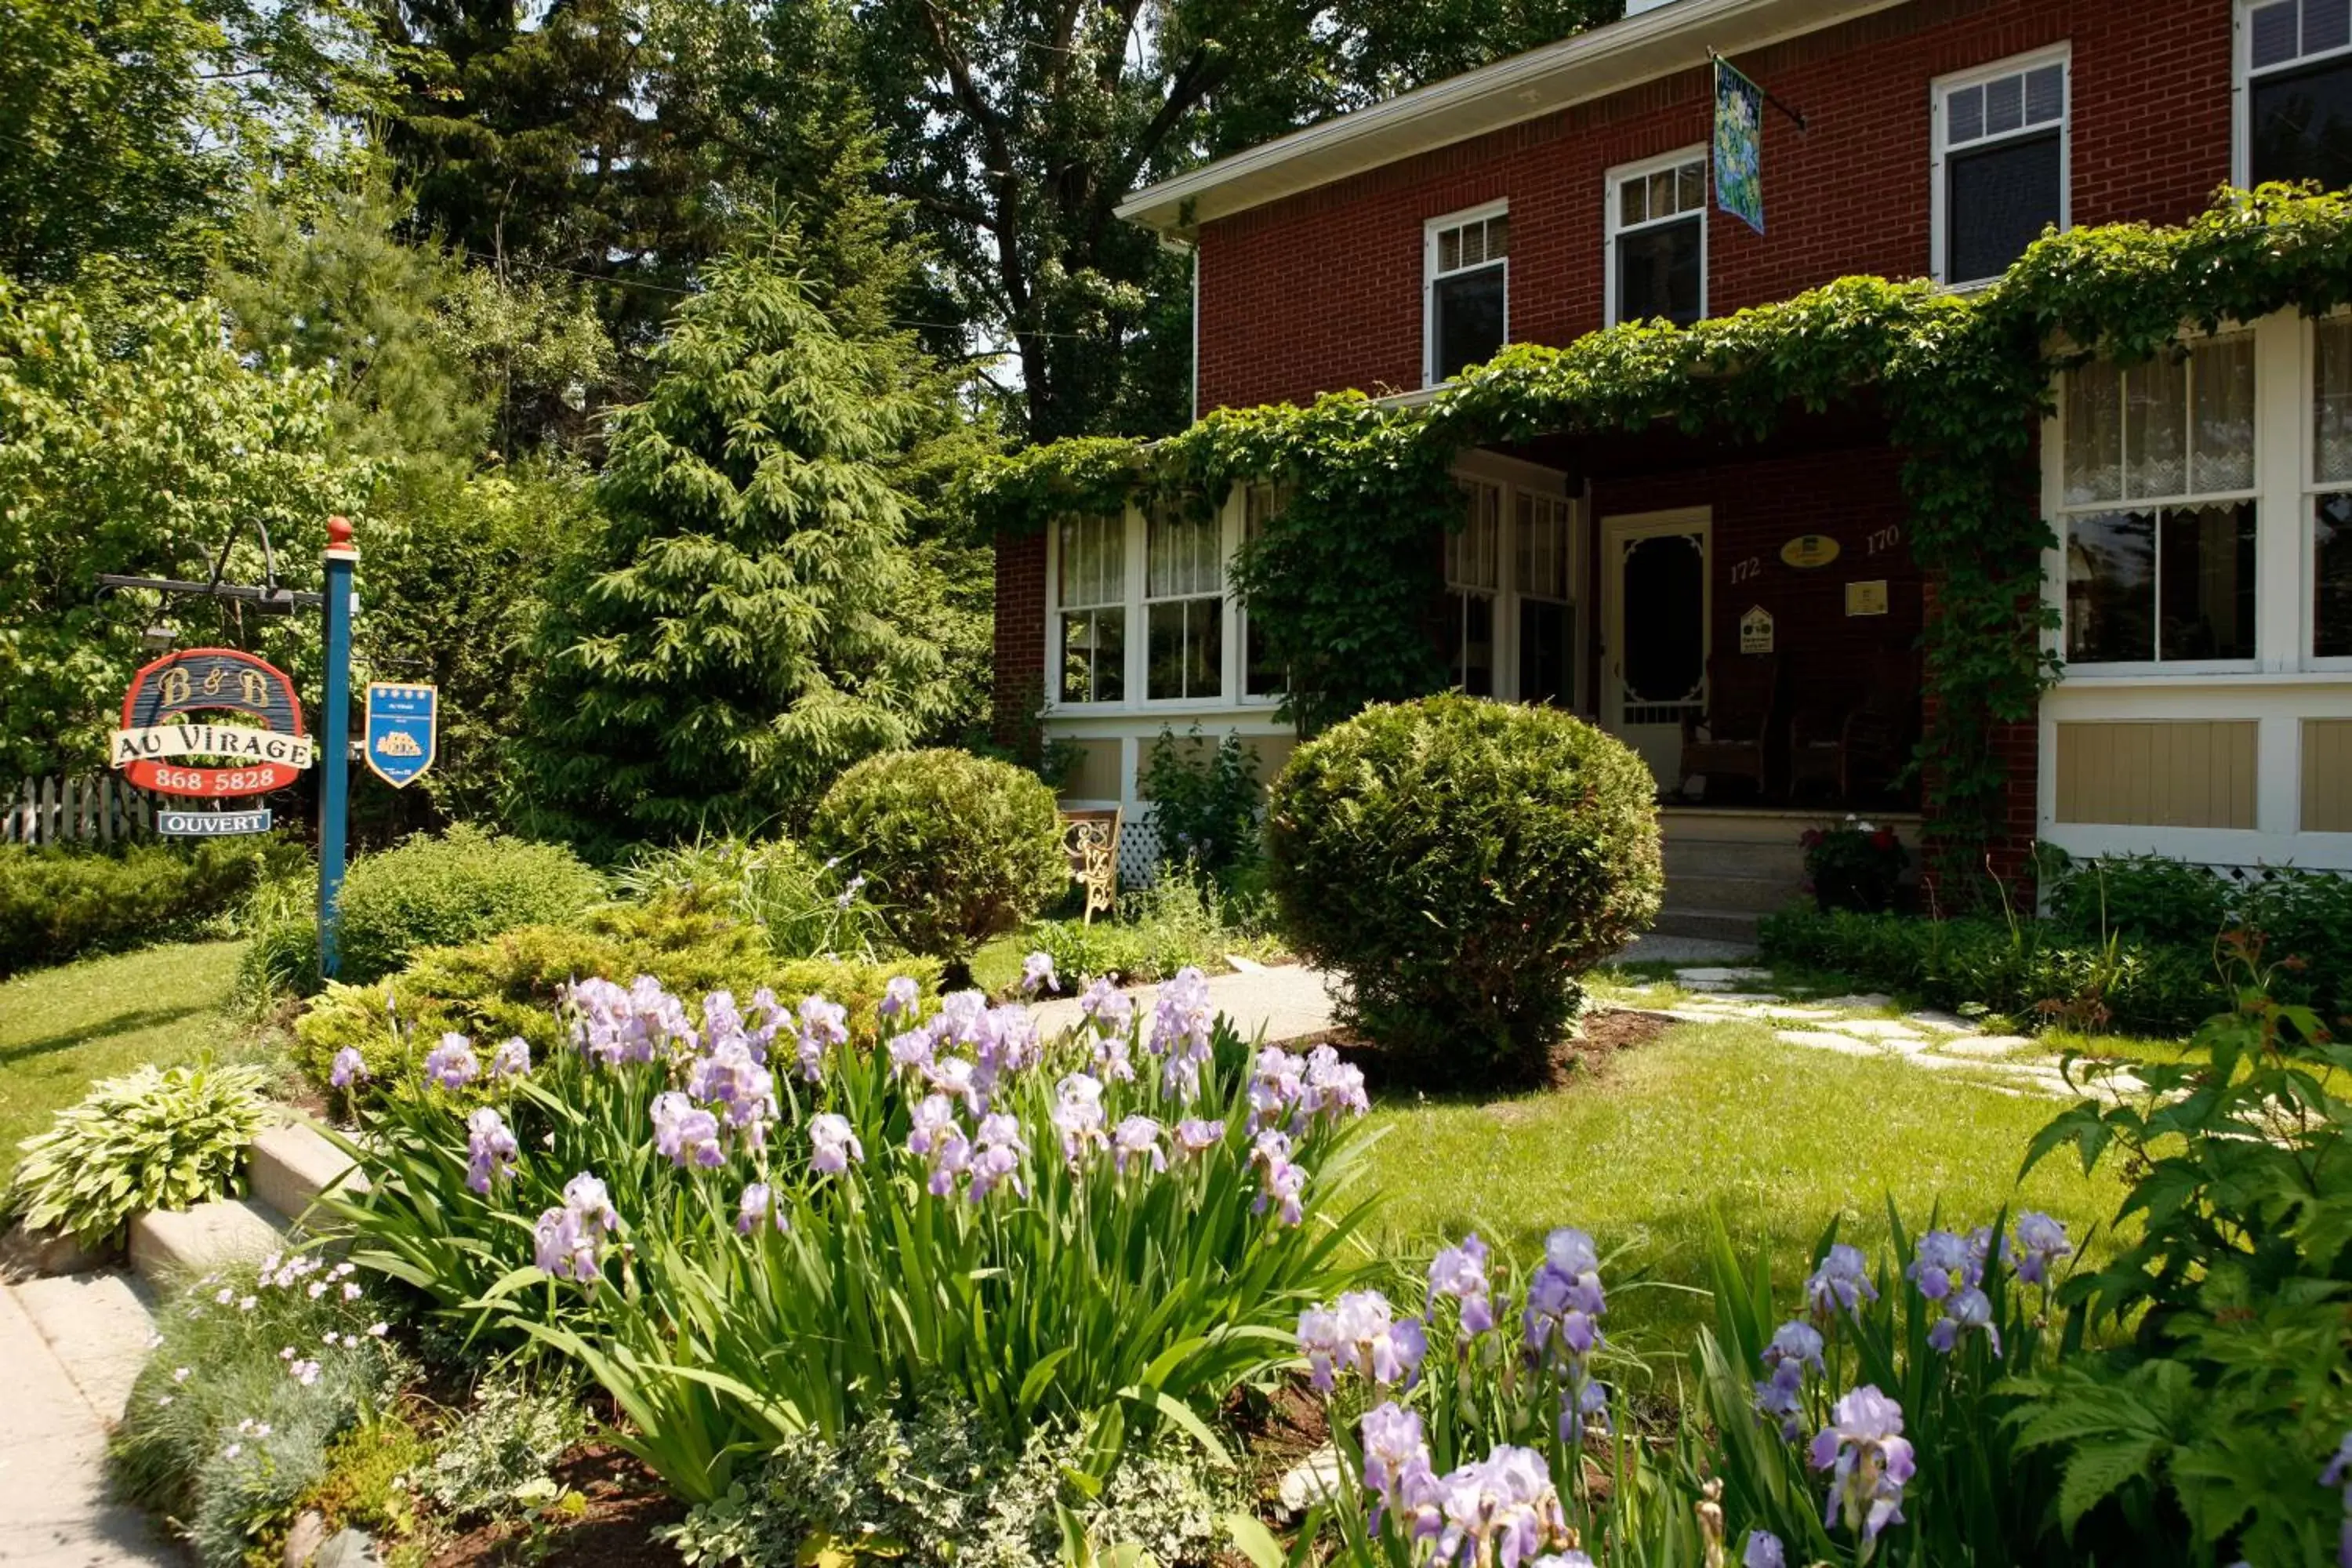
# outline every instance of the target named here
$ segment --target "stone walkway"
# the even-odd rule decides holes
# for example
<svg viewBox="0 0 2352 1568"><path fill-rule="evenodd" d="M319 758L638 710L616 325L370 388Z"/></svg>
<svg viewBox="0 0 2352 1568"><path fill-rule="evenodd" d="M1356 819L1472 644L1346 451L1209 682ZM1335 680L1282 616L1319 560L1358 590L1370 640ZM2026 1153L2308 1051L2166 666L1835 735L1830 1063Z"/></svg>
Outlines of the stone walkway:
<svg viewBox="0 0 2352 1568"><path fill-rule="evenodd" d="M1737 966L1694 966L1676 969L1673 986L1692 995L1656 1006L1656 1010L1687 1022L1746 1022L1769 1025L1783 1044L1854 1057L1892 1058L1926 1071L1964 1071L1983 1086L2009 1092L2073 1099L2093 1089L2106 1099L2140 1092L2146 1086L2127 1073L2105 1074L2090 1084L2069 1084L2056 1057L2038 1050L2030 1037L1986 1032L1962 1016L1934 1010L1898 1012L1886 995L1871 994L1796 1000L1752 987L1774 978L1769 969ZM1640 989L1626 999L1643 1005Z"/></svg>

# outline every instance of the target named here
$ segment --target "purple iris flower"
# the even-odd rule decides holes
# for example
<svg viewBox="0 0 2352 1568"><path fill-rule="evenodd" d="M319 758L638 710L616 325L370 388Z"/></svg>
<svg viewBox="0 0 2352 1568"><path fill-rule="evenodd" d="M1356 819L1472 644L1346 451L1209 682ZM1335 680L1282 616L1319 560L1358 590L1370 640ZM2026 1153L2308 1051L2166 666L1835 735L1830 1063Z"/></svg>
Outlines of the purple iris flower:
<svg viewBox="0 0 2352 1568"><path fill-rule="evenodd" d="M1159 1122L1147 1116L1130 1115L1118 1124L1112 1134L1112 1149L1115 1167L1118 1174L1126 1175L1130 1159L1139 1163L1148 1159L1154 1173L1165 1172L1167 1166L1166 1156L1161 1142L1163 1130Z"/></svg>
<svg viewBox="0 0 2352 1568"><path fill-rule="evenodd" d="M577 1174L564 1187L562 1206L544 1210L535 1228L537 1267L554 1277L586 1281L599 1278L599 1255L603 1243L619 1223L604 1183L585 1172Z"/></svg>
<svg viewBox="0 0 2352 1568"><path fill-rule="evenodd" d="M1486 1268L1489 1254L1486 1245L1474 1233L1466 1237L1460 1246L1444 1248L1436 1254L1429 1271L1429 1294L1432 1307L1441 1296L1458 1300L1460 1329L1465 1338L1486 1332L1494 1327L1490 1286Z"/></svg>
<svg viewBox="0 0 2352 1568"><path fill-rule="evenodd" d="M1437 1479L1436 1500L1442 1521L1434 1550L1437 1561L1531 1567L1547 1546L1564 1547L1570 1538L1563 1507L1545 1460L1536 1450L1501 1444L1483 1461L1467 1464Z"/></svg>
<svg viewBox="0 0 2352 1568"><path fill-rule="evenodd" d="M864 1154L861 1142L846 1118L835 1113L821 1113L811 1120L808 1130L813 1147L811 1169L820 1174L839 1174L845 1173L850 1164L863 1162Z"/></svg>
<svg viewBox="0 0 2352 1568"><path fill-rule="evenodd" d="M2017 1247L2016 1271L2021 1281L2047 1287L2053 1264L2074 1252L2063 1224L2045 1214L2028 1210L2020 1215L2015 1231Z"/></svg>
<svg viewBox="0 0 2352 1568"><path fill-rule="evenodd" d="M1290 1131L1291 1113L1305 1086L1306 1060L1278 1047L1267 1046L1257 1051L1247 1092L1250 1112L1245 1130L1253 1134L1265 1127L1279 1127Z"/></svg>
<svg viewBox="0 0 2352 1568"><path fill-rule="evenodd" d="M446 1033L424 1060L424 1073L428 1079L449 1090L459 1090L476 1079L480 1074L479 1063L467 1037L455 1033Z"/></svg>
<svg viewBox="0 0 2352 1568"><path fill-rule="evenodd" d="M1843 1395L1833 1407L1831 1425L1825 1426L1811 1445L1809 1458L1814 1468L1832 1471L1832 1483L1824 1510L1824 1524L1835 1524L1842 1512L1847 1528L1871 1542L1890 1522L1901 1522L1902 1489L1915 1471L1912 1446L1902 1436L1905 1421L1899 1405L1873 1385L1862 1385Z"/></svg>
<svg viewBox="0 0 2352 1568"><path fill-rule="evenodd" d="M927 1030L916 1029L893 1037L886 1048L895 1069L911 1076L923 1074L934 1060L935 1045L931 1036Z"/></svg>
<svg viewBox="0 0 2352 1568"><path fill-rule="evenodd" d="M1134 1083L1137 1074L1131 1058L1129 1037L1125 1033L1095 1034L1092 1049L1092 1073L1105 1082Z"/></svg>
<svg viewBox="0 0 2352 1568"><path fill-rule="evenodd" d="M528 1076L532 1067L531 1054L528 1041L520 1035L505 1040L494 1050L489 1066L489 1075L495 1080Z"/></svg>
<svg viewBox="0 0 2352 1568"><path fill-rule="evenodd" d="M961 1100L969 1111L977 1116L985 1107L986 1096L976 1066L972 1061L958 1057L937 1057L921 1068L922 1076L929 1088L935 1092Z"/></svg>
<svg viewBox="0 0 2352 1568"><path fill-rule="evenodd" d="M1381 1292L1370 1289L1343 1293L1333 1306L1310 1308L1300 1315L1296 1339L1299 1351L1308 1363L1311 1384L1320 1391L1330 1392L1339 1373L1352 1371L1380 1388L1410 1388L1417 1378L1427 1347L1419 1320L1395 1321L1391 1305Z"/></svg>
<svg viewBox="0 0 2352 1568"><path fill-rule="evenodd" d="M1023 978L1019 988L1025 994L1051 993L1059 989L1059 983L1054 961L1050 954L1042 951L1029 952L1024 960Z"/></svg>
<svg viewBox="0 0 2352 1568"><path fill-rule="evenodd" d="M799 1007L798 1058L804 1079L813 1083L819 1079L826 1051L847 1042L846 1009L816 994L803 999Z"/></svg>
<svg viewBox="0 0 2352 1568"><path fill-rule="evenodd" d="M719 1125L712 1112L694 1106L684 1093L667 1091L656 1097L652 1108L656 1150L681 1167L690 1163L705 1168L714 1168L724 1163L726 1155L719 1142Z"/></svg>
<svg viewBox="0 0 2352 1568"><path fill-rule="evenodd" d="M476 1193L487 1195L496 1181L511 1173L519 1158L519 1145L498 1110L480 1106L468 1116L468 1173L466 1184Z"/></svg>
<svg viewBox="0 0 2352 1568"><path fill-rule="evenodd" d="M1177 1123L1174 1130L1174 1143L1181 1154L1188 1156L1201 1155L1216 1147L1223 1142L1226 1130L1225 1123L1201 1119L1185 1119Z"/></svg>
<svg viewBox="0 0 2352 1568"><path fill-rule="evenodd" d="M1814 1318L1825 1321L1836 1312L1854 1313L1863 1300L1876 1301L1880 1293L1869 1277L1867 1260L1859 1249L1847 1244L1833 1245L1804 1287L1805 1298Z"/></svg>
<svg viewBox="0 0 2352 1568"><path fill-rule="evenodd" d="M1824 1373L1822 1355L1824 1342L1820 1332L1806 1321L1793 1321L1781 1325L1759 1357L1769 1376L1755 1385L1759 1412L1779 1419L1783 1437L1791 1441L1801 1435L1803 1418L1802 1394L1807 1369L1818 1376Z"/></svg>
<svg viewBox="0 0 2352 1568"><path fill-rule="evenodd" d="M1377 1532L1383 1511L1405 1509L1407 1489L1418 1491L1435 1482L1422 1421L1415 1413L1391 1401L1378 1405L1366 1412L1360 1425L1363 1487L1376 1498L1370 1524Z"/></svg>
<svg viewBox="0 0 2352 1568"><path fill-rule="evenodd" d="M1163 1060L1163 1090L1186 1103L1198 1096L1201 1069L1210 1061L1214 1012L1204 974L1195 966L1187 966L1159 989L1147 1047Z"/></svg>
<svg viewBox="0 0 2352 1568"><path fill-rule="evenodd" d="M1118 989L1112 976L1097 976L1087 985L1079 1000L1081 1013L1091 1021L1098 1034L1124 1035L1131 1026L1134 1009L1133 998Z"/></svg>
<svg viewBox="0 0 2352 1568"><path fill-rule="evenodd" d="M2348 1431L2339 1444L2339 1447L2319 1477L2319 1484L2325 1487L2343 1487L2342 1500L2345 1514L2339 1531L2338 1568L2352 1568L2352 1431Z"/></svg>
<svg viewBox="0 0 2352 1568"><path fill-rule="evenodd" d="M715 1049L723 1043L742 1040L745 1036L744 1019L730 991L722 989L707 994L703 1005L704 1023L701 1037L705 1049Z"/></svg>
<svg viewBox="0 0 2352 1568"><path fill-rule="evenodd" d="M363 1055L357 1047L346 1046L336 1052L331 1063L330 1079L331 1085L337 1089L347 1089L356 1082L365 1081L372 1078Z"/></svg>
<svg viewBox="0 0 2352 1568"><path fill-rule="evenodd" d="M1337 1051L1328 1044L1315 1046L1307 1058L1304 1083L1297 1100L1297 1113L1306 1122L1320 1118L1336 1122L1346 1117L1368 1113L1369 1102L1361 1070L1341 1061Z"/></svg>
<svg viewBox="0 0 2352 1568"><path fill-rule="evenodd" d="M695 1100L717 1110L727 1126L745 1133L751 1147L764 1147L764 1124L778 1115L772 1072L753 1058L748 1040L739 1037L722 1040L707 1055L696 1058L688 1073L688 1092Z"/></svg>
<svg viewBox="0 0 2352 1568"><path fill-rule="evenodd" d="M1969 1243L1953 1232L1938 1229L1927 1232L1919 1237L1908 1274L1924 1297L1938 1302L1957 1289L1977 1285L1981 1274L1981 1261L1972 1262Z"/></svg>
<svg viewBox="0 0 2352 1568"><path fill-rule="evenodd" d="M883 996L877 1008L878 1016L893 1019L912 1016L919 996L919 984L909 976L893 976L886 984Z"/></svg>
<svg viewBox="0 0 2352 1568"><path fill-rule="evenodd" d="M960 1124L951 1121L930 1140L929 1154L930 1173L927 1186L933 1196L944 1198L953 1194L958 1179L968 1172L971 1166L972 1146Z"/></svg>
<svg viewBox="0 0 2352 1568"><path fill-rule="evenodd" d="M928 1155L937 1139L946 1129L954 1125L955 1114L952 1103L944 1095L933 1094L918 1102L911 1113L911 1128L908 1141L908 1151L919 1156Z"/></svg>
<svg viewBox="0 0 2352 1568"><path fill-rule="evenodd" d="M1784 1549L1780 1538L1769 1531L1755 1529L1748 1536L1741 1560L1741 1568L1787 1568Z"/></svg>
<svg viewBox="0 0 2352 1568"><path fill-rule="evenodd" d="M746 1184L740 1196L736 1229L739 1235L748 1235L761 1225L772 1223L780 1233L789 1230L788 1217L782 1207L773 1204L771 1188L764 1183L754 1182Z"/></svg>
<svg viewBox="0 0 2352 1568"><path fill-rule="evenodd" d="M1021 1173L1021 1162L1029 1150L1015 1117L999 1112L982 1117L976 1131L976 1150L971 1157L969 1195L975 1203L984 1199L998 1184L1010 1184L1017 1194L1026 1198L1028 1190Z"/></svg>
<svg viewBox="0 0 2352 1568"><path fill-rule="evenodd" d="M753 994L751 1005L755 1020L747 1020L743 1037L754 1059L763 1066L767 1064L774 1039L788 1021L790 1016L770 988L762 986Z"/></svg>
<svg viewBox="0 0 2352 1568"><path fill-rule="evenodd" d="M1262 1172L1259 1192L1253 1205L1253 1213L1263 1214L1275 1207L1283 1225L1296 1226L1304 1219L1302 1197L1307 1172L1290 1159L1291 1144L1287 1135L1276 1130L1267 1129L1257 1133L1252 1142L1251 1163Z"/></svg>
<svg viewBox="0 0 2352 1568"><path fill-rule="evenodd" d="M1106 1114L1102 1102L1103 1087L1099 1081L1084 1073L1066 1076L1056 1087L1056 1102L1048 1118L1059 1134L1065 1159L1074 1171L1081 1165L1088 1150L1107 1146Z"/></svg>
<svg viewBox="0 0 2352 1568"><path fill-rule="evenodd" d="M1951 1353L1962 1333L1979 1331L1987 1334L1995 1355L2000 1354L2000 1335L1993 1321L1990 1300L1982 1289L1971 1285L1958 1289L1945 1300L1945 1316L1930 1328L1927 1339L1931 1348L1941 1353Z"/></svg>

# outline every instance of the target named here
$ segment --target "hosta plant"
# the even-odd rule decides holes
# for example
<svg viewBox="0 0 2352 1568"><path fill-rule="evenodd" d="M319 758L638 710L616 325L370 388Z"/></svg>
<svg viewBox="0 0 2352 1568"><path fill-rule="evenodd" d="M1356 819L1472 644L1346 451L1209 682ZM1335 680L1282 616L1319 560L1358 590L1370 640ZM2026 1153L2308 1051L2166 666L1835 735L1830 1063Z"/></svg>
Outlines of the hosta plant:
<svg viewBox="0 0 2352 1568"><path fill-rule="evenodd" d="M446 1037L397 1083L377 1083L358 1143L372 1185L342 1204L363 1262L411 1281L490 1332L533 1336L583 1363L631 1418L625 1442L690 1501L722 1497L742 1460L806 1429L835 1436L922 1395L961 1399L1014 1446L1042 1422L1068 1422L1085 1434L1072 1468L1105 1474L1129 1431L1167 1426L1214 1447L1204 1416L1232 1387L1287 1358L1290 1321L1365 1266L1351 1239L1362 1215L1340 1197L1365 1100L1360 1077L1329 1052L1250 1051L1212 1011L1198 972L1165 985L1151 1010L1097 984L1076 1027L1047 1039L1024 1008L960 992L926 1006L910 980L892 984L873 1027L826 999L710 994L696 1011L652 982L582 981L568 995L564 1043L546 1052Z"/></svg>
<svg viewBox="0 0 2352 1568"><path fill-rule="evenodd" d="M162 1069L149 1064L122 1078L100 1081L82 1101L58 1113L50 1130L20 1143L24 1155L14 1178L7 1205L33 1228L70 1233L86 1246L100 1246L116 1239L131 1215L149 1209L182 1209L242 1191L245 1152L271 1117L262 1092L268 1079L256 1067L198 1065Z"/></svg>

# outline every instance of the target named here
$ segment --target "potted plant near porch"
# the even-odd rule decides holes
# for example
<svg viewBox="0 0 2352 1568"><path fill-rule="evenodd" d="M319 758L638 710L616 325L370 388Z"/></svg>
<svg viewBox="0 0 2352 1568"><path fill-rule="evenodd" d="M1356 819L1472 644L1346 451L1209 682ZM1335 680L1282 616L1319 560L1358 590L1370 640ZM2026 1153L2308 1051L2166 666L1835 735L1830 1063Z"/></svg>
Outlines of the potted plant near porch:
<svg viewBox="0 0 2352 1568"><path fill-rule="evenodd" d="M1809 885L1822 911L1843 909L1876 912L1894 908L1903 873L1909 864L1909 854L1892 830L1849 816L1842 825L1807 830L1801 837Z"/></svg>

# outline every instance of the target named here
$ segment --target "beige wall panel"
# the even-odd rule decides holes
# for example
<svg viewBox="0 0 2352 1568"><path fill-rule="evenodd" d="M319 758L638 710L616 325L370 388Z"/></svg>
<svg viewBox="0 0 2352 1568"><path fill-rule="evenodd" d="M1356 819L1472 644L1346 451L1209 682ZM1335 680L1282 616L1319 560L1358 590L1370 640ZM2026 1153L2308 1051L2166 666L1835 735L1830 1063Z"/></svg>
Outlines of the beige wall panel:
<svg viewBox="0 0 2352 1568"><path fill-rule="evenodd" d="M2352 832L2352 719L2305 720L2302 723L2301 752L2302 763L2301 828L2312 832Z"/></svg>
<svg viewBox="0 0 2352 1568"><path fill-rule="evenodd" d="M1269 785L1286 764L1297 745L1295 737L1290 735L1247 737L1244 742L1255 760L1256 778L1261 786Z"/></svg>
<svg viewBox="0 0 2352 1568"><path fill-rule="evenodd" d="M1098 739L1075 742L1079 760L1071 771L1061 795L1063 799L1116 801L1122 797L1120 772L1121 742L1116 739Z"/></svg>
<svg viewBox="0 0 2352 1568"><path fill-rule="evenodd" d="M2255 786L2258 724L2250 721L2168 721L2116 722L2060 722L2056 727L2056 820L2064 823L2251 829L2256 826Z"/></svg>

